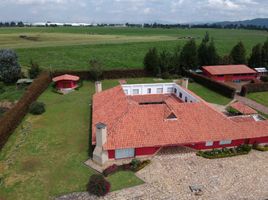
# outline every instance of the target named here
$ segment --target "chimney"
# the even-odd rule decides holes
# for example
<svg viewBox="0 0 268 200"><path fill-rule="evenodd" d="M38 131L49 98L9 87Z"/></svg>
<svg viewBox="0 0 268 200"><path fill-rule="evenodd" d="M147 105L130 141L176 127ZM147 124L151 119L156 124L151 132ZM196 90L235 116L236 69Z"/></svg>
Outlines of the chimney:
<svg viewBox="0 0 268 200"><path fill-rule="evenodd" d="M102 147L106 142L107 140L107 129L106 125L102 123L98 123L96 126L96 146Z"/></svg>
<svg viewBox="0 0 268 200"><path fill-rule="evenodd" d="M95 92L98 93L102 91L102 82L100 81L96 81L95 84Z"/></svg>
<svg viewBox="0 0 268 200"><path fill-rule="evenodd" d="M188 89L188 85L189 79L187 78L183 78L182 81L181 85L183 85L181 86L185 88Z"/></svg>
<svg viewBox="0 0 268 200"><path fill-rule="evenodd" d="M102 123L98 123L96 126L96 144L95 148L93 152L93 161L94 161L98 164L103 165L107 160L108 162L108 151L103 149L103 145L106 143L107 139L107 127L106 125Z"/></svg>

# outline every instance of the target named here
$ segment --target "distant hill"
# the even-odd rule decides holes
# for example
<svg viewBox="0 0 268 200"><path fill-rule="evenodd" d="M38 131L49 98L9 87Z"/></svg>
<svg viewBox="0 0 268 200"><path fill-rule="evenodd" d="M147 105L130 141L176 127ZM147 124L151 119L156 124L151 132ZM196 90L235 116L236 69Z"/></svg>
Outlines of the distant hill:
<svg viewBox="0 0 268 200"><path fill-rule="evenodd" d="M250 20L238 21L226 21L213 23L215 24L223 26L232 25L242 25L247 26L251 25L256 26L262 26L260 27L266 26L264 27L268 28L268 18L258 18Z"/></svg>

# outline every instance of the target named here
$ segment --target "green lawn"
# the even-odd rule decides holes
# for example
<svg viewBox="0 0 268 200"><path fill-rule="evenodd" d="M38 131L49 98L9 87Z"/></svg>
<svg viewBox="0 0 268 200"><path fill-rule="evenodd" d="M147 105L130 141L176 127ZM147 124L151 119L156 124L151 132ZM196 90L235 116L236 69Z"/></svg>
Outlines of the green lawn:
<svg viewBox="0 0 268 200"><path fill-rule="evenodd" d="M5 86L7 85L4 86L4 91L0 90L0 101L6 100L11 101L15 101L20 99L20 98L23 94L25 90L26 89L16 89L16 86L14 85ZM0 83L1 85L1 81Z"/></svg>
<svg viewBox="0 0 268 200"><path fill-rule="evenodd" d="M88 159L89 140L90 108L89 104L91 96L94 92L94 84L90 82L84 82L83 87L78 91L65 95L60 95L52 92L50 88L45 91L38 100L46 103L46 112L40 116L34 116L29 114L25 117L24 121L16 130L2 150L0 154L0 197L9 200L13 200L17 199L24 200L46 200L55 196L76 191L84 191L89 177L95 172L84 165L83 162ZM112 190L128 187L143 183L131 172L121 172L108 177L112 185ZM111 81L111 85L107 82L107 87L114 85L117 81Z"/></svg>
<svg viewBox="0 0 268 200"><path fill-rule="evenodd" d="M217 104L224 105L228 104L231 100L231 99L224 96L209 89L197 83L189 83L189 89L194 92L194 93L198 95L206 101L212 103Z"/></svg>
<svg viewBox="0 0 268 200"><path fill-rule="evenodd" d="M0 28L0 48L14 48L17 52L20 58L20 62L24 67L29 64L30 58L39 63L43 68L50 69L88 69L88 60L92 58L96 58L102 61L106 69L118 68L141 68L143 65L143 57L150 47L155 47L162 49L172 50L178 45L182 46L186 41L184 37L189 36L194 38L199 43L207 30L213 38L218 51L222 55L228 54L233 46L239 41L243 41L247 50L247 55L250 55L251 48L257 43L265 41L268 36L267 32L263 31L249 30L206 29L187 29L133 28L119 28L89 27L25 27L21 28ZM34 38L34 41L20 38L19 35L26 35Z"/></svg>
<svg viewBox="0 0 268 200"><path fill-rule="evenodd" d="M254 93L249 93L247 96L247 98L249 98L261 104L263 104L263 105L268 107L268 92L258 92Z"/></svg>

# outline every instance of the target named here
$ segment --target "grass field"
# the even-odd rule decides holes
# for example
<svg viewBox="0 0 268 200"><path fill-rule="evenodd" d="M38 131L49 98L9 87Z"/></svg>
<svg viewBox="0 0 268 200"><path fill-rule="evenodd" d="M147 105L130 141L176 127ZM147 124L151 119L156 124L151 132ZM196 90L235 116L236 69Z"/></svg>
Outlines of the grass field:
<svg viewBox="0 0 268 200"><path fill-rule="evenodd" d="M13 48L18 52L21 64L25 67L29 64L30 59L37 61L43 68L66 69L88 69L88 59L96 58L102 61L106 69L117 68L141 68L144 55L150 47L155 47L171 51L178 45L182 46L186 41L184 37L189 36L195 38L199 43L207 30L213 38L217 48L221 55L227 54L238 41L243 41L248 51L248 56L252 46L259 42L265 41L268 36L268 33L263 31L241 30L205 29L173 29L131 28L116 28L94 27L25 27L21 28L0 28L0 48ZM27 39L19 37L21 35L27 36Z"/></svg>
<svg viewBox="0 0 268 200"><path fill-rule="evenodd" d="M263 104L263 105L268 107L268 92L257 92L255 93L250 93L246 96L249 98L261 104Z"/></svg>
<svg viewBox="0 0 268 200"><path fill-rule="evenodd" d="M197 83L189 83L189 89L201 97L206 101L211 103L223 105L227 105L231 100L231 99L224 96L209 89Z"/></svg>
<svg viewBox="0 0 268 200"><path fill-rule="evenodd" d="M20 99L23 94L25 90L23 89L16 89L16 86L14 85L4 86L4 90L2 93L0 90L0 101L8 100L9 101L15 101Z"/></svg>

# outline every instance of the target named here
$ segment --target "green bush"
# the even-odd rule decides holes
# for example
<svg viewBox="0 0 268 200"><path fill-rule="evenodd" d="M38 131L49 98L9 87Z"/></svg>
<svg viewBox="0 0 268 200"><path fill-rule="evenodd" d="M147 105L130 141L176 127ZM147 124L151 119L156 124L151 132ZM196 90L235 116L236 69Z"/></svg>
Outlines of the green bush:
<svg viewBox="0 0 268 200"><path fill-rule="evenodd" d="M45 104L41 102L34 102L30 105L29 112L34 115L39 115L45 112Z"/></svg>
<svg viewBox="0 0 268 200"><path fill-rule="evenodd" d="M227 112L233 115L240 115L241 113L237 110L229 106L226 110L229 111Z"/></svg>
<svg viewBox="0 0 268 200"><path fill-rule="evenodd" d="M109 182L101 175L97 175L95 174L91 176L87 185L87 191L91 194L93 194L99 196L104 196L108 193L109 193L111 186Z"/></svg>
<svg viewBox="0 0 268 200"><path fill-rule="evenodd" d="M135 169L140 165L141 161L137 159L132 159L131 163L130 163L132 167L132 169Z"/></svg>
<svg viewBox="0 0 268 200"><path fill-rule="evenodd" d="M4 90L5 87L4 83L0 82L0 94L5 92L5 88Z"/></svg>
<svg viewBox="0 0 268 200"><path fill-rule="evenodd" d="M136 172L142 169L146 166L152 162L150 160L146 160L141 162L140 163L135 169L132 170Z"/></svg>
<svg viewBox="0 0 268 200"><path fill-rule="evenodd" d="M268 151L268 144L264 145L260 145L257 144L253 145L253 149L261 151Z"/></svg>
<svg viewBox="0 0 268 200"><path fill-rule="evenodd" d="M215 149L208 151L199 151L195 154L198 156L201 156L205 158L211 159L220 158L229 157L239 155L247 154L251 151L252 147L249 145L244 144L234 148L229 148Z"/></svg>
<svg viewBox="0 0 268 200"><path fill-rule="evenodd" d="M40 74L41 70L38 64L39 63L34 63L31 59L30 64L30 69L28 71L29 78L34 79Z"/></svg>

